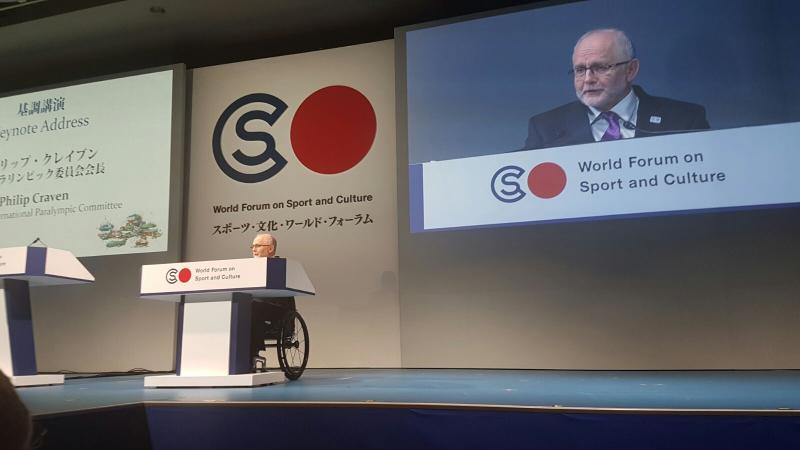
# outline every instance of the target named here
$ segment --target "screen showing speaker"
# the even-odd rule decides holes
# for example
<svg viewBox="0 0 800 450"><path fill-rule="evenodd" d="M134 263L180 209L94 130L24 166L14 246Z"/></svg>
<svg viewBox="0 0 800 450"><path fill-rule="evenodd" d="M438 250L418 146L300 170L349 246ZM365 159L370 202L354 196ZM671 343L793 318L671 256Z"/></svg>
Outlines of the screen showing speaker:
<svg viewBox="0 0 800 450"><path fill-rule="evenodd" d="M597 0L520 10L493 16L403 29L399 35L404 43L404 73L408 156L410 228L412 232L717 211L796 206L800 201L799 153L800 119L800 61L793 56L800 41L800 32L791 19L800 15L800 4L791 0L737 1Z"/></svg>

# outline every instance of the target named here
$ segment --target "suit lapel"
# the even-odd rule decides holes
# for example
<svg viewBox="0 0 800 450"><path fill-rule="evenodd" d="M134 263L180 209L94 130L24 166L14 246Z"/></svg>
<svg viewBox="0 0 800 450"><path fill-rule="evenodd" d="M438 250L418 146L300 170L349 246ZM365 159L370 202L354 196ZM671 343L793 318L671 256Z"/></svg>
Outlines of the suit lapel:
<svg viewBox="0 0 800 450"><path fill-rule="evenodd" d="M579 102L574 102L572 107L569 112L569 119L565 121L563 132L564 133L562 145L569 145L589 143L594 142L594 139L588 117L588 111L586 106Z"/></svg>
<svg viewBox="0 0 800 450"><path fill-rule="evenodd" d="M635 136L640 137L663 132L662 124L663 118L661 114L657 109L655 103L650 96L646 94L642 88L634 85L633 89L639 100L637 115L637 119Z"/></svg>

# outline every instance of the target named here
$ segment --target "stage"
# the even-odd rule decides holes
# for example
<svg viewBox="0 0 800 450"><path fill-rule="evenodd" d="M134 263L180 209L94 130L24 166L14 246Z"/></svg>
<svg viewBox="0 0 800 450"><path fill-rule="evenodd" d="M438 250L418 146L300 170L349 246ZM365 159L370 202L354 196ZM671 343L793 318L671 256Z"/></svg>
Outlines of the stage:
<svg viewBox="0 0 800 450"><path fill-rule="evenodd" d="M800 445L800 370L752 371L603 371L400 369L308 369L300 380L255 388L144 389L142 375L79 379L68 376L65 385L17 389L39 425L46 430L42 448L259 448L411 448L610 448L784 448Z"/></svg>

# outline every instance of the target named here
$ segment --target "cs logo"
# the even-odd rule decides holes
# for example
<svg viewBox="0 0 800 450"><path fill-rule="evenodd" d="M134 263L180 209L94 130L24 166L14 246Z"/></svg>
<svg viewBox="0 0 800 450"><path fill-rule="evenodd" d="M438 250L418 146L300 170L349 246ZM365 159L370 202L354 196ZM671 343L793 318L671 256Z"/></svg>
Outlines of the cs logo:
<svg viewBox="0 0 800 450"><path fill-rule="evenodd" d="M300 104L291 120L290 136L291 146L297 159L308 169L321 174L336 174L349 170L360 162L371 149L376 134L377 124L375 112L369 100L357 90L346 86L328 86L311 94ZM225 174L232 179L244 183L255 183L271 179L289 163L281 150L287 143L279 143L268 130L282 118L289 108L285 102L276 96L264 93L252 93L237 99L222 112L214 128L212 139L212 150L216 163ZM242 150L241 145L248 145L249 150ZM254 152L253 147L259 148L260 152Z"/></svg>
<svg viewBox="0 0 800 450"><path fill-rule="evenodd" d="M551 162L545 162L539 164L530 170L527 179L527 184L531 193L537 197L547 199L558 196L564 189L566 185L566 174L560 166ZM500 202L511 203L519 201L526 195L521 186L519 181L526 171L519 166L509 165L498 169L493 176L491 182L492 193Z"/></svg>
<svg viewBox="0 0 800 450"><path fill-rule="evenodd" d="M231 178L237 181L245 183L254 183L269 179L285 167L287 161L277 150L274 138L267 132L246 130L245 125L252 120L262 120L272 127L288 107L286 103L273 95L256 93L247 95L236 100L223 111L214 129L212 140L213 155L220 169ZM251 110L241 115L236 122L235 128L236 136L245 141L261 141L267 146L261 154L254 156L247 156L241 149L237 149L231 154L234 160L244 166L252 167L273 161L273 164L260 172L252 173L244 173L237 170L226 160L222 146L222 135L225 125L237 110L253 103L263 103L275 108L271 113L260 110Z"/></svg>
<svg viewBox="0 0 800 450"><path fill-rule="evenodd" d="M185 283L189 281L191 277L191 271L186 268L179 270L172 268L167 271L165 276L166 280L169 284L174 284L178 281Z"/></svg>

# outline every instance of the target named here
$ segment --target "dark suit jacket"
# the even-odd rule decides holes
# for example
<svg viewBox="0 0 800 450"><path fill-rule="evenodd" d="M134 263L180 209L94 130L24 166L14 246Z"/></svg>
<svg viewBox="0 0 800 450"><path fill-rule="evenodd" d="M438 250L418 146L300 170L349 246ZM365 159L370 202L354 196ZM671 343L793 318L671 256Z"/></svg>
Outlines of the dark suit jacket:
<svg viewBox="0 0 800 450"><path fill-rule="evenodd" d="M639 99L635 137L642 137L709 129L704 106L646 94L640 86L633 86L634 91ZM595 142L588 119L588 108L577 100L549 111L533 116L529 121L529 131L524 150L572 145Z"/></svg>

